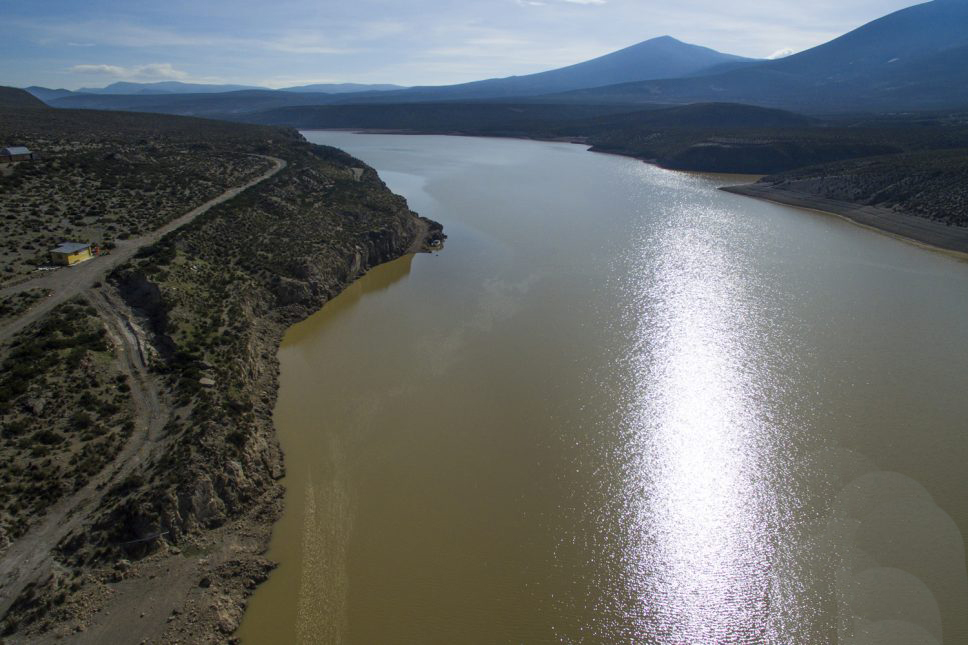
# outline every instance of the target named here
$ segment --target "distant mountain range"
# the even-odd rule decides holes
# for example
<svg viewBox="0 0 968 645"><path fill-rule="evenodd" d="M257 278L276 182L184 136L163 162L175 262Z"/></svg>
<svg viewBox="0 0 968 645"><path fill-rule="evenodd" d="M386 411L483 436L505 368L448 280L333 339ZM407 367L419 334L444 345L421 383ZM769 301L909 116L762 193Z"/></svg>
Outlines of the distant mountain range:
<svg viewBox="0 0 968 645"><path fill-rule="evenodd" d="M633 81L674 78L686 76L723 65L755 62L751 59L723 53L708 48L685 43L668 35L648 40L591 60L552 70L527 75L498 78L447 86L427 86L411 88L379 97L381 101L437 100L521 97L533 96L578 89L598 87Z"/></svg>
<svg viewBox="0 0 968 645"><path fill-rule="evenodd" d="M370 84L344 83L332 84L318 83L308 85L296 86L283 88L279 91L298 92L316 92L334 94L361 92L386 91L408 89L404 86L389 84Z"/></svg>
<svg viewBox="0 0 968 645"><path fill-rule="evenodd" d="M450 101L604 105L649 106L731 102L814 113L935 109L968 107L968 0L936 0L889 14L825 44L779 60L755 60L727 54L661 36L589 61L540 73L445 86L427 86L402 89L386 85L320 84L273 90L252 88L226 91L224 86L192 86L176 83L146 84L115 84L94 94L32 88L27 90L55 107L146 111L264 121L268 112L293 117L285 108L328 105L440 103Z"/></svg>
<svg viewBox="0 0 968 645"><path fill-rule="evenodd" d="M884 109L929 109L968 105L968 0L935 0L889 14L827 43L785 58L748 65L710 75L622 84L601 88L587 88L553 98L557 101L640 103L687 103L699 101L729 101L813 111Z"/></svg>
<svg viewBox="0 0 968 645"><path fill-rule="evenodd" d="M319 105L333 103L340 96L369 97L381 92L358 93L343 95L325 93L272 90L241 90L232 92L165 94L134 94L120 95L75 93L46 101L53 107L151 112L217 118L224 118L281 107L303 105Z"/></svg>
<svg viewBox="0 0 968 645"><path fill-rule="evenodd" d="M209 93L226 92L253 89L268 89L254 86L223 84L198 84L173 81L166 81L162 82L143 83L133 82L117 82L102 88L92 88L84 87L77 90L77 94L101 94L118 95L203 93Z"/></svg>
<svg viewBox="0 0 968 645"><path fill-rule="evenodd" d="M407 88L385 85L319 84L272 90L261 88L249 88L212 92L213 86L193 86L199 90L174 93L170 90L189 84L168 83L146 84L117 83L101 91L53 95L56 91L34 88L26 88L55 107L149 111L206 116L235 115L288 106L348 103L384 103L524 97L535 97L551 93L606 85L633 80L658 79L698 73L702 70L755 62L749 59L682 42L664 35L598 58L562 68L529 75L487 80L448 86L430 86Z"/></svg>
<svg viewBox="0 0 968 645"><path fill-rule="evenodd" d="M30 94L44 102L48 103L53 100L75 94L70 90L61 88L59 89L53 89L36 86L32 86L25 88L22 88Z"/></svg>
<svg viewBox="0 0 968 645"><path fill-rule="evenodd" d="M127 82L117 82L102 88L81 88L75 91L64 89L53 89L35 86L23 88L38 98L45 101L81 94L108 95L160 95L183 94L210 94L250 90L273 91L266 87L228 84L200 84L171 81L149 83ZM322 93L335 94L355 92L384 91L407 89L402 85L382 84L338 83L334 84L322 83L281 88L277 91L304 93Z"/></svg>

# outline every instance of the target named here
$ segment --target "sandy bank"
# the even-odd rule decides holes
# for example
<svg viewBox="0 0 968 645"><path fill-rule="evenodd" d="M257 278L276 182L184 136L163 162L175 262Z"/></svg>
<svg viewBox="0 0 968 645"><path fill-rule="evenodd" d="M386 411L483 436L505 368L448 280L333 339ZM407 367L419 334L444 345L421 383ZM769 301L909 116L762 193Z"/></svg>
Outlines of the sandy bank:
<svg viewBox="0 0 968 645"><path fill-rule="evenodd" d="M913 215L879 207L863 205L826 198L816 195L780 188L767 184L755 184L721 187L724 191L774 202L823 212L840 216L856 224L917 244L955 253L968 259L968 228L948 225Z"/></svg>

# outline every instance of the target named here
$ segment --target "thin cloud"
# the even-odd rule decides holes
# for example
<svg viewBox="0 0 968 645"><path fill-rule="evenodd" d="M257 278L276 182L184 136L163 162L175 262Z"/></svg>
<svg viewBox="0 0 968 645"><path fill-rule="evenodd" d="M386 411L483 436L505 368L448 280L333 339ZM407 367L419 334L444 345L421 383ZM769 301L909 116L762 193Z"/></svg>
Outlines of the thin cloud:
<svg viewBox="0 0 968 645"><path fill-rule="evenodd" d="M159 28L150 28L113 20L96 19L74 23L63 23L18 21L16 27L32 34L39 44L47 46L55 45L59 43L109 46L142 48L147 47L198 46L214 41L210 34L193 35ZM238 39L230 39L226 44L242 42Z"/></svg>
<svg viewBox="0 0 968 645"><path fill-rule="evenodd" d="M523 6L529 6L542 7L549 6L553 4L566 4L592 6L606 5L608 0L516 0L517 4Z"/></svg>
<svg viewBox="0 0 968 645"><path fill-rule="evenodd" d="M98 74L121 77L129 73L125 68L118 66L102 64L79 64L71 67L68 71L76 73L94 74Z"/></svg>
<svg viewBox="0 0 968 645"><path fill-rule="evenodd" d="M515 0L519 6L548 7L555 5L559 6L563 4L591 6L599 6L607 4L607 0Z"/></svg>
<svg viewBox="0 0 968 645"><path fill-rule="evenodd" d="M342 47L314 33L290 33L275 39L258 42L256 45L269 50L288 53L306 54L333 55L359 53L364 50L358 48Z"/></svg>
<svg viewBox="0 0 968 645"><path fill-rule="evenodd" d="M128 67L106 64L80 64L70 67L68 71L80 74L89 74L105 76L128 80L184 80L189 76L186 72L175 69L170 63L157 63Z"/></svg>
<svg viewBox="0 0 968 645"><path fill-rule="evenodd" d="M21 22L19 27L35 34L38 43L47 46L62 42L70 46L104 46L134 48L203 48L212 50L241 49L255 49L294 54L318 54L323 55L360 53L365 50L359 47L340 44L346 41L374 41L406 30L406 26L400 23L384 22L366 22L359 25L357 32L344 34L338 42L321 36L318 32L300 31L285 31L247 38L211 33L178 32L162 28L146 27L142 25L104 20L94 20L81 23L44 24ZM80 36L86 36L94 42L80 40Z"/></svg>

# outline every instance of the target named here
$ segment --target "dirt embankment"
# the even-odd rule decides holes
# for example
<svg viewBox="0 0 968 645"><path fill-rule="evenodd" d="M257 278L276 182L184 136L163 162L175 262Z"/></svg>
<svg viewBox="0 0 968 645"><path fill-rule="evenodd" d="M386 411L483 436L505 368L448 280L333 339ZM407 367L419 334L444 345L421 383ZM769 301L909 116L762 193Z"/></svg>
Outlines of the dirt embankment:
<svg viewBox="0 0 968 645"><path fill-rule="evenodd" d="M747 185L722 187L724 191L798 207L830 213L843 217L855 223L884 233L938 249L960 253L968 253L968 227L952 225L918 216L910 213L875 205L868 205L839 200L770 183L755 183Z"/></svg>
<svg viewBox="0 0 968 645"><path fill-rule="evenodd" d="M65 533L51 553L50 567L18 593L3 621L6 642L46 642L67 637L76 642L225 642L240 622L246 599L274 566L263 557L274 522L281 511L283 463L271 420L278 384L277 346L287 327L311 314L367 269L443 239L440 225L417 216L362 163L332 148L312 147L294 152L285 171L146 248L104 282L97 308L116 307L118 336L126 329L146 367L137 377L152 381L161 403L156 433L122 476L96 492L96 509Z"/></svg>

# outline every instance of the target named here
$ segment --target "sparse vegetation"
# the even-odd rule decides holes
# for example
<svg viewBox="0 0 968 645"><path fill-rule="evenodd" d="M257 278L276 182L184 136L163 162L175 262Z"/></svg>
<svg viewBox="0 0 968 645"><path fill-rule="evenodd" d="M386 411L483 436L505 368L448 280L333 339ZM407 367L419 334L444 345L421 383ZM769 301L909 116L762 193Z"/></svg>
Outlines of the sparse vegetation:
<svg viewBox="0 0 968 645"><path fill-rule="evenodd" d="M879 116L849 115L820 119L780 110L738 104L708 103L677 106L603 105L483 102L304 106L282 108L246 115L246 119L306 128L388 128L422 132L571 140L589 144L593 150L637 157L672 169L763 174L781 172L810 165L889 154L968 147L968 116L960 111Z"/></svg>
<svg viewBox="0 0 968 645"><path fill-rule="evenodd" d="M122 579L128 567L116 564L205 539L215 531L247 531L246 552L233 551L232 571L266 575L270 565L260 556L278 509L282 466L270 419L276 391L275 347L286 327L319 307L368 267L399 256L429 236L439 236L439 226L416 217L363 163L335 149L310 145L292 130L155 115L33 109L0 110L0 123L33 148L55 151L38 164L17 166L2 184L24 198L26 205L3 211L29 253L44 253L54 222L65 219L54 197L105 213L109 204L169 204L163 212L115 219L117 237L153 228L231 184L239 184L264 170L266 161L251 154L273 155L289 162L285 169L147 247L83 297L60 306L0 346L0 457L11 466L0 475L0 554L26 544L9 542L94 477L101 483L81 523L52 534L54 568L74 572L70 583L56 576L22 586L0 630L27 637L56 630L113 600L103 585ZM141 444L126 444L135 427L134 410L148 405L147 391L157 394L153 419L143 419L158 436ZM219 597L244 598L252 588L239 573L220 577ZM0 301L11 318L19 316L44 293L27 291ZM151 369L132 368L116 358L132 359L128 332L135 335ZM190 626L190 632L227 629L224 616L213 611ZM76 232L101 220L82 209L77 223L61 221ZM138 445L138 461L115 460L131 445ZM93 198L94 181L110 183ZM204 179L189 187L181 183L196 174ZM28 265L20 263L5 275L15 276ZM167 628L185 631L184 621L174 621Z"/></svg>
<svg viewBox="0 0 968 645"><path fill-rule="evenodd" d="M191 141L184 133L170 133L161 128L133 141L128 131L112 131L109 124L90 119L87 127L57 128L58 119L48 117L49 110L18 110L0 112L0 129L6 137L37 151L39 160L9 164L0 177L0 219L4 224L5 235L0 252L0 284L14 280L49 262L47 251L64 241L91 241L110 247L114 240L127 238L151 231L229 188L261 174L270 166L268 160L242 152L236 144Z"/></svg>
<svg viewBox="0 0 968 645"><path fill-rule="evenodd" d="M153 523L151 530L166 531L177 541L197 523L214 526L245 510L248 503L272 485L272 473L264 469L271 459L264 454L274 389L272 342L288 324L317 308L365 268L399 255L412 244L417 233L414 217L402 199L388 192L370 168L358 179L352 169L365 169L362 163L336 150L312 146L290 157L288 169L232 202L214 209L192 224L147 249L113 277L132 305L147 313L158 350L154 367L169 385L176 404L189 412L183 422L173 423L169 430L178 436L177 447L157 461L145 485L112 503L113 514L101 526L114 544L139 537L123 531ZM173 517L165 505L183 497L202 478L213 482L219 513L198 513L181 523L158 523L158 518ZM240 469L246 473L245 482L232 480Z"/></svg>
<svg viewBox="0 0 968 645"><path fill-rule="evenodd" d="M78 489L114 457L133 428L133 418L125 378L114 362L116 350L107 339L103 325L92 308L81 299L59 306L41 321L23 331L13 340L3 361L0 379L0 458L6 466L0 473L0 545L23 534L33 521L64 495Z"/></svg>
<svg viewBox="0 0 968 645"><path fill-rule="evenodd" d="M838 200L888 208L956 226L968 226L968 149L893 155L809 167L763 178L763 182L778 187Z"/></svg>
<svg viewBox="0 0 968 645"><path fill-rule="evenodd" d="M0 322L16 318L25 312L40 299L48 295L48 291L44 289L28 289L23 291L17 292L4 296L0 296Z"/></svg>

